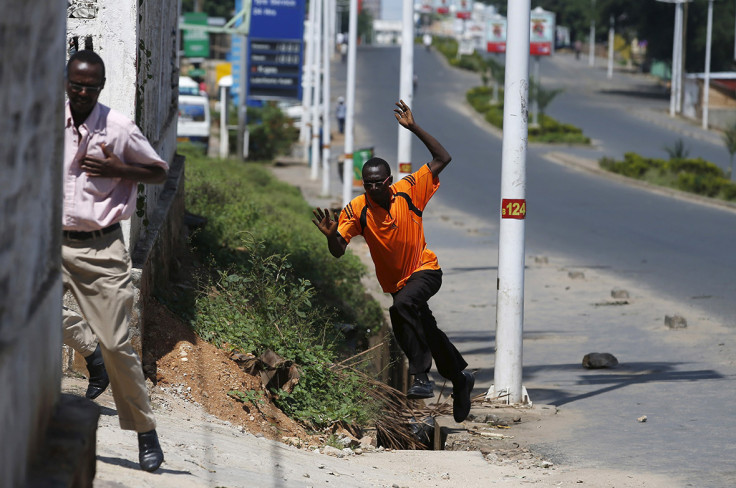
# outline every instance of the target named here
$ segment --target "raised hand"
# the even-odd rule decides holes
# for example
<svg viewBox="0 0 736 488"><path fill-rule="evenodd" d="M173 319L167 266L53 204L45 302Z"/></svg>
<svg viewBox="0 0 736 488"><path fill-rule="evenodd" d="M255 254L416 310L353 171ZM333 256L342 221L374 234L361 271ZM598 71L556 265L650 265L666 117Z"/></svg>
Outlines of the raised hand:
<svg viewBox="0 0 736 488"><path fill-rule="evenodd" d="M329 209L322 209L318 207L313 210L313 213L316 219L312 219L312 221L324 235L329 238L334 237L337 235L338 222L330 217Z"/></svg>
<svg viewBox="0 0 736 488"><path fill-rule="evenodd" d="M400 125L408 129L414 125L414 120L413 115L410 108L403 100L399 100L395 105L399 108L394 109L395 116Z"/></svg>

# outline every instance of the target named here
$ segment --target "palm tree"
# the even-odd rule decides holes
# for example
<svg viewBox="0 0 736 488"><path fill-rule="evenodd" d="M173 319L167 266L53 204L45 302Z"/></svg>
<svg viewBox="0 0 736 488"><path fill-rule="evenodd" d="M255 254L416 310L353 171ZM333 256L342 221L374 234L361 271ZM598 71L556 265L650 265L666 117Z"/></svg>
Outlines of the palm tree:
<svg viewBox="0 0 736 488"><path fill-rule="evenodd" d="M669 155L670 159L681 160L687 159L689 154L689 150L685 144L682 138L678 138L675 142L673 146L664 146L663 148Z"/></svg>

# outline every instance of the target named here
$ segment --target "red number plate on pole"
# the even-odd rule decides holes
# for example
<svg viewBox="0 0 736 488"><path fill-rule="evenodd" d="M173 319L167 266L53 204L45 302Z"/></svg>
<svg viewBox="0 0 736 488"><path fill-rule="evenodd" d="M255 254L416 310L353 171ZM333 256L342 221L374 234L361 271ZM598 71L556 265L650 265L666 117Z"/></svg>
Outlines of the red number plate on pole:
<svg viewBox="0 0 736 488"><path fill-rule="evenodd" d="M507 219L525 219L526 213L526 199L502 199L502 204L501 213L502 218Z"/></svg>

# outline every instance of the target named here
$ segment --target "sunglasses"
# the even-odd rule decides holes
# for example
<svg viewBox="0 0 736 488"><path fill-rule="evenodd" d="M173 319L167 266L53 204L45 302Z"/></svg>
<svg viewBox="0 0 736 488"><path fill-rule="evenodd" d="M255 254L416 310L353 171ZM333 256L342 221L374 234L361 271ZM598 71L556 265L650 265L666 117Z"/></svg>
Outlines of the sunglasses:
<svg viewBox="0 0 736 488"><path fill-rule="evenodd" d="M385 185L391 177L391 175L389 175L386 179L381 182L369 182L363 181L363 185L365 189L369 190L372 189L377 189Z"/></svg>
<svg viewBox="0 0 736 488"><path fill-rule="evenodd" d="M80 93L85 90L89 93L98 93L103 89L103 85L99 85L93 86L79 84L68 81L69 89L76 93Z"/></svg>

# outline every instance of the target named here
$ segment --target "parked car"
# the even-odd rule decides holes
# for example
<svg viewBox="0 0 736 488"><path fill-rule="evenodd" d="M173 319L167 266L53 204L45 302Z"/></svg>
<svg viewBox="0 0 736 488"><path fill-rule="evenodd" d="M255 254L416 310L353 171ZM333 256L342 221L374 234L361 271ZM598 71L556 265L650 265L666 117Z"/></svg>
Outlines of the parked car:
<svg viewBox="0 0 736 488"><path fill-rule="evenodd" d="M177 142L190 142L203 148L206 154L209 147L209 142L211 123L209 101L207 97L196 95L179 95L178 99L179 103L177 130Z"/></svg>

